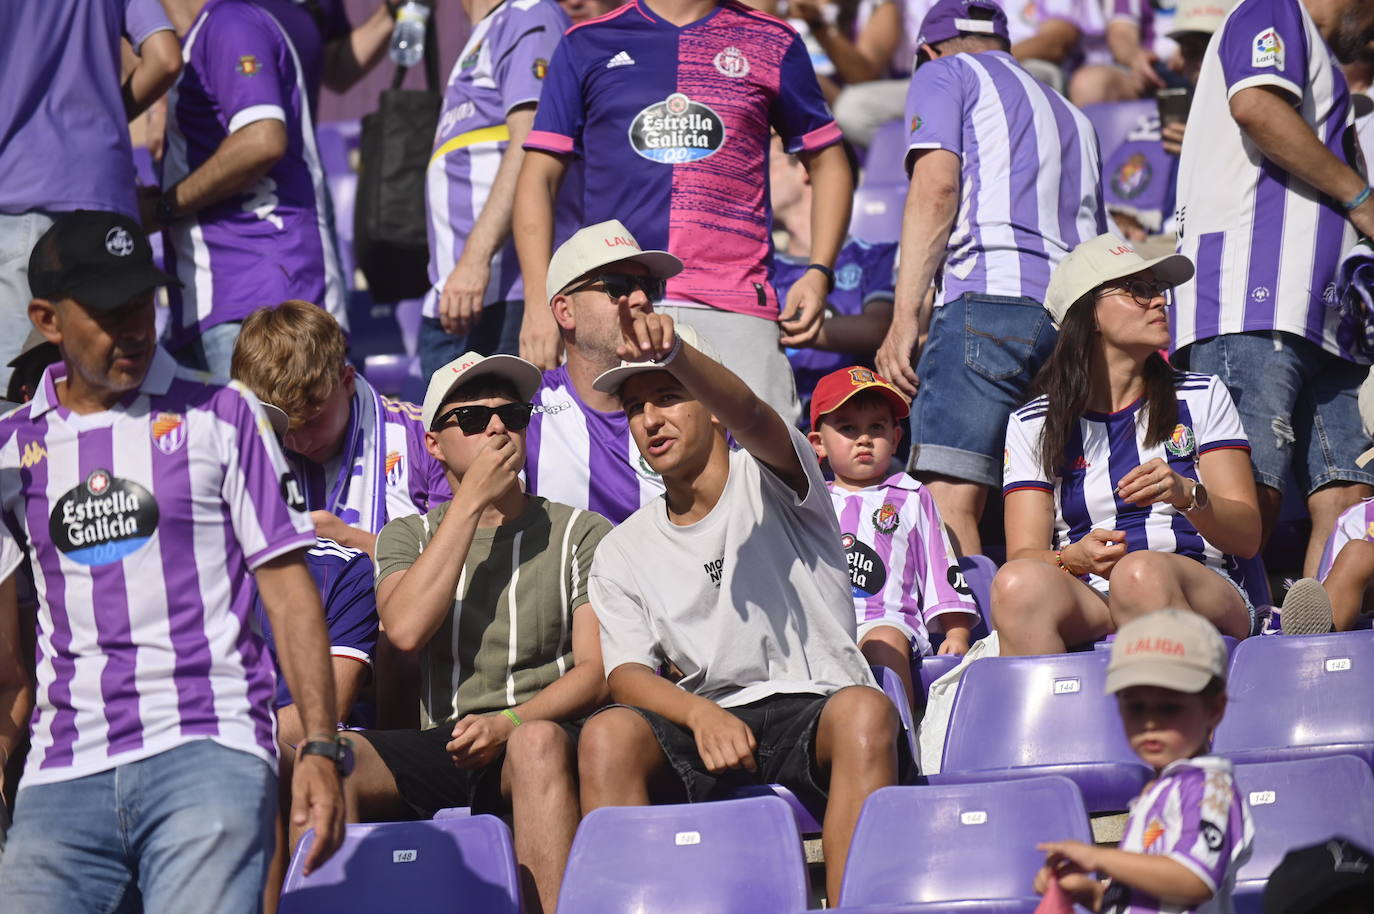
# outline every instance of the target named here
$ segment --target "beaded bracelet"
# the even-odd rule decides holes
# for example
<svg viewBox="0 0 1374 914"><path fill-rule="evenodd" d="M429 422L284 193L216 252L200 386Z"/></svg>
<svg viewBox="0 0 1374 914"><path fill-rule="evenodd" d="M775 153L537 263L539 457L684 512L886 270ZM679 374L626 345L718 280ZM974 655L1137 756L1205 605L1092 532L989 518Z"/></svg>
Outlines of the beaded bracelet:
<svg viewBox="0 0 1374 914"><path fill-rule="evenodd" d="M1055 550L1055 562L1058 567L1066 573L1076 577L1076 575L1066 566L1062 560L1062 555L1060 550Z"/></svg>

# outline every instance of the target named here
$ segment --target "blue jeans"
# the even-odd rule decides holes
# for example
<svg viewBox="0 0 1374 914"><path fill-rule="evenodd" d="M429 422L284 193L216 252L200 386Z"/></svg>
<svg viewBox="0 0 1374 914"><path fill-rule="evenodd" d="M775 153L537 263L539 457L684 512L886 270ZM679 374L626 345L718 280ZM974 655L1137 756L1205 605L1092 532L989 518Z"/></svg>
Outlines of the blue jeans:
<svg viewBox="0 0 1374 914"><path fill-rule="evenodd" d="M242 325L242 321L229 321L211 327L195 339L171 353L179 363L191 369L207 372L219 378L227 379L231 377L232 356Z"/></svg>
<svg viewBox="0 0 1374 914"><path fill-rule="evenodd" d="M34 914L195 911L231 914L260 911L267 864L273 851L277 780L268 763L252 755L200 738L163 753L104 772L69 781L20 788L8 844L0 868L0 897L4 910Z"/></svg>
<svg viewBox="0 0 1374 914"><path fill-rule="evenodd" d="M1041 303L1029 298L969 294L935 308L926 343L917 365L918 391L911 413L912 442L910 468L913 473L935 473L1000 489L1007 420L1011 411L1023 405L1031 379L1052 351L1058 335Z"/></svg>
<svg viewBox="0 0 1374 914"><path fill-rule="evenodd" d="M27 311L32 296L28 282L28 263L33 248L38 240L53 223L53 216L43 212L28 212L19 214L0 213L0 399L4 396L12 370L8 364L19 352L32 327Z"/></svg>
<svg viewBox="0 0 1374 914"><path fill-rule="evenodd" d="M1363 429L1358 404L1358 391L1370 368L1349 362L1298 336L1281 332L1258 331L1217 336L1191 344L1174 357L1192 371L1219 376L1235 401L1250 447L1257 482L1280 491L1290 465L1300 493L1308 494L1334 482L1374 484L1374 475L1357 467L1354 460L1371 445Z"/></svg>
<svg viewBox="0 0 1374 914"><path fill-rule="evenodd" d="M456 336L446 332L437 318L426 317L422 319L419 335L418 346L422 375L426 383L432 374L444 365L470 351L485 355L505 354L518 355L520 326L523 318L523 301L493 303L484 308L476 328L466 336Z"/></svg>

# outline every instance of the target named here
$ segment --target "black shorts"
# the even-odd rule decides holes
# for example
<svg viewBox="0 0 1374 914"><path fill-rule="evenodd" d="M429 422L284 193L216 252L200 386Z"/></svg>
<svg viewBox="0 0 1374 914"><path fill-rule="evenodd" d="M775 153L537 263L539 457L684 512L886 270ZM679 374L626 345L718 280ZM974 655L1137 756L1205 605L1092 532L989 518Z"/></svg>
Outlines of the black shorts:
<svg viewBox="0 0 1374 914"><path fill-rule="evenodd" d="M492 762L480 768L464 769L456 766L445 747L452 738L453 722L425 730L416 729L353 731L348 735L367 739L392 774L401 798L417 819L430 819L439 809L468 806L476 814L486 813L502 815L511 811L500 790L501 772L505 757L503 749ZM581 721L559 724L569 736L575 753Z"/></svg>
<svg viewBox="0 0 1374 914"><path fill-rule="evenodd" d="M757 746L755 755L758 771L733 770L717 773L708 772L699 754L694 736L691 731L652 711L627 705L616 705L636 712L644 718L652 730L671 767L681 781L689 803L719 798L741 787L763 784L777 784L787 788L809 809L823 805L828 795L828 778L821 773L816 758L816 734L821 713L830 696L807 694L779 694L744 705L724 709L744 722L753 733ZM897 734L899 782L914 768L907 740L899 728Z"/></svg>

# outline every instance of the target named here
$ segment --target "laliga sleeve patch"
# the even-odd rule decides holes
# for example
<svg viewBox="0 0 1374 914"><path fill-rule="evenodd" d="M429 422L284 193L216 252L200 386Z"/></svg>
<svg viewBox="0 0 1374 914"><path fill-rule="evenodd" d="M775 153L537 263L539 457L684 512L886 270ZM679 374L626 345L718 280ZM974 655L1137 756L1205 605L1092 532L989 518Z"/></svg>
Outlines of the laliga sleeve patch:
<svg viewBox="0 0 1374 914"><path fill-rule="evenodd" d="M1277 31L1271 27L1260 32L1255 36L1252 46L1252 66L1256 68L1267 68L1284 69L1284 45Z"/></svg>
<svg viewBox="0 0 1374 914"><path fill-rule="evenodd" d="M52 541L68 558L83 565L96 566L116 562L145 545L156 530L159 522L159 508L151 492L137 482L112 476L106 469L96 469L79 485L70 490L58 499L50 516L49 534Z"/></svg>

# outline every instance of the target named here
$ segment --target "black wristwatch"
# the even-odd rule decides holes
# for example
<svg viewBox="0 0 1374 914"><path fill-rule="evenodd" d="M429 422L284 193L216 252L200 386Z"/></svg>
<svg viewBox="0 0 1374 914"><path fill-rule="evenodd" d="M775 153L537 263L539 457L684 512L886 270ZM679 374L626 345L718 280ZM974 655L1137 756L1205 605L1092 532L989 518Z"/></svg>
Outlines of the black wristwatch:
<svg viewBox="0 0 1374 914"><path fill-rule="evenodd" d="M302 757L309 755L321 755L333 761L340 777L348 777L353 770L355 760L351 740L343 737L326 738L322 737L315 737L300 743L298 754Z"/></svg>

